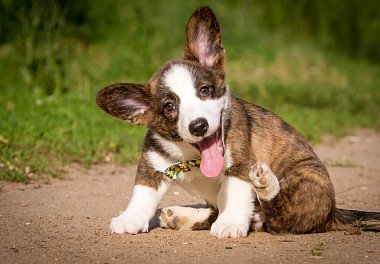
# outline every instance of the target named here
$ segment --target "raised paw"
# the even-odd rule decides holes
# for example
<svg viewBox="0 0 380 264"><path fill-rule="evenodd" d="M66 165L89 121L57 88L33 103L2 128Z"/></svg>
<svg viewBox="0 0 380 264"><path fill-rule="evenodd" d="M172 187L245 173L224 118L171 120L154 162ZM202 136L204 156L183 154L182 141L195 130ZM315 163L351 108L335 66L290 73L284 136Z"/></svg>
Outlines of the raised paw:
<svg viewBox="0 0 380 264"><path fill-rule="evenodd" d="M259 199L268 201L272 199L277 195L280 190L279 182L277 178L271 170L267 164L261 162L257 162L253 167L252 165L249 175L252 182L253 187Z"/></svg>
<svg viewBox="0 0 380 264"><path fill-rule="evenodd" d="M249 228L248 225L241 224L225 223L220 222L216 221L211 227L211 230L210 234L215 237L222 238L226 238L230 237L233 238L246 237L248 233Z"/></svg>
<svg viewBox="0 0 380 264"><path fill-rule="evenodd" d="M148 232L149 226L149 221L147 221L136 215L130 214L125 214L125 213L111 219L111 223L110 228L111 233L123 234L124 233L137 234L141 232Z"/></svg>

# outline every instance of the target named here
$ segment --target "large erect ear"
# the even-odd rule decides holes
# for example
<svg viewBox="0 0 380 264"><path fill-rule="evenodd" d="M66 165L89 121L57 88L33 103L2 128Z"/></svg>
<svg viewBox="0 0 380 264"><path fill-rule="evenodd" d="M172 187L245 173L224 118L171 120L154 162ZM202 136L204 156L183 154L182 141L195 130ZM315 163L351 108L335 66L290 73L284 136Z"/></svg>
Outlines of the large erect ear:
<svg viewBox="0 0 380 264"><path fill-rule="evenodd" d="M114 84L100 90L97 95L96 100L97 104L106 112L114 116L130 122L133 124L147 124L150 110L150 96L149 86L146 84L136 84L121 83L117 84Z"/></svg>
<svg viewBox="0 0 380 264"><path fill-rule="evenodd" d="M213 11L208 7L200 7L191 16L187 25L186 32L186 39L184 55L186 59L196 60L205 65L212 67L217 67L223 69L225 57L225 51L222 42L219 24Z"/></svg>

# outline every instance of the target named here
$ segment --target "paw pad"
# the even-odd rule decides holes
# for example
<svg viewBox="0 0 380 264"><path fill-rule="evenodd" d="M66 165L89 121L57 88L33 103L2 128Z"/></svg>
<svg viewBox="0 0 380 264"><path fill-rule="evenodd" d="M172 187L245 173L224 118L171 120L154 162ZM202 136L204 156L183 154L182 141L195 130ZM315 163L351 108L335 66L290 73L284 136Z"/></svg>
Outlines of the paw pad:
<svg viewBox="0 0 380 264"><path fill-rule="evenodd" d="M255 188L265 188L268 184L268 174L270 170L268 166L266 164L259 162L258 162L253 166L252 165L251 170L249 174L251 180Z"/></svg>
<svg viewBox="0 0 380 264"><path fill-rule="evenodd" d="M254 166L252 166L250 171L249 176L252 182L253 188L258 196L259 199L266 200L268 201L272 199L277 195L280 190L279 182L277 178L271 170L267 164L261 162L257 162Z"/></svg>

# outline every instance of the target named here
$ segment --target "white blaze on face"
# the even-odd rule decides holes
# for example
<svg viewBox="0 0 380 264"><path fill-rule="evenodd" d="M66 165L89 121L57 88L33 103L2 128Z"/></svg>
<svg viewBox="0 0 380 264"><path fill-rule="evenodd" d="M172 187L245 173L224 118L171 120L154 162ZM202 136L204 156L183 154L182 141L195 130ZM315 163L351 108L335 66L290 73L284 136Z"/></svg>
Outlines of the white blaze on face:
<svg viewBox="0 0 380 264"><path fill-rule="evenodd" d="M180 100L178 126L178 132L181 138L190 143L197 143L201 138L191 135L189 128L189 123L199 118L205 118L209 124L209 128L207 132L204 136L207 137L215 133L220 126L220 116L226 100L227 96L225 95L217 99L213 99L201 100L196 93L195 81L190 71L186 65L179 64L172 67L172 68L165 73L164 81L168 88L178 96Z"/></svg>

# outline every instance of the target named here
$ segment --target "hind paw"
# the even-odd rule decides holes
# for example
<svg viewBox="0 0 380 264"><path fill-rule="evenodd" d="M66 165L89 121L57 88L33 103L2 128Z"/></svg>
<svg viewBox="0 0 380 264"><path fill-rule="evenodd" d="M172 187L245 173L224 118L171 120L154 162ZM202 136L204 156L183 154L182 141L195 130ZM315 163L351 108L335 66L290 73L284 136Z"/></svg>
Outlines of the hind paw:
<svg viewBox="0 0 380 264"><path fill-rule="evenodd" d="M267 164L261 162L257 162L254 166L251 167L249 174L253 187L253 188L257 195L260 200L264 200L268 201L272 199L279 193L280 189L279 183L277 178L271 170Z"/></svg>
<svg viewBox="0 0 380 264"><path fill-rule="evenodd" d="M181 223L185 220L183 216L181 217L177 212L177 208L173 206L169 207L167 207L162 209L159 218L160 222L160 226L163 228L177 230L182 229Z"/></svg>
<svg viewBox="0 0 380 264"><path fill-rule="evenodd" d="M172 206L163 208L159 217L160 222L160 226L163 228L178 230L188 230L203 229L207 228L208 219L211 215L213 211L209 208L197 208L177 206Z"/></svg>

